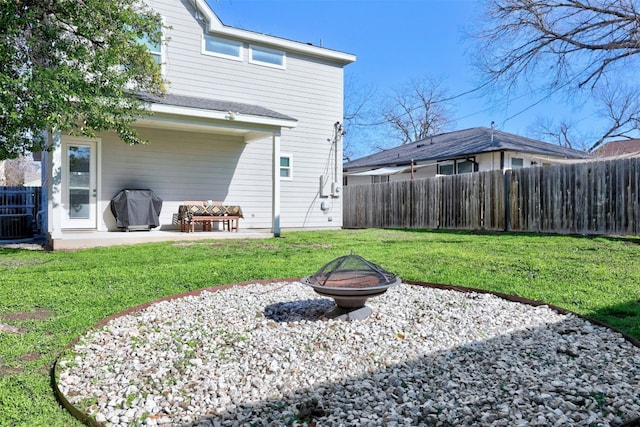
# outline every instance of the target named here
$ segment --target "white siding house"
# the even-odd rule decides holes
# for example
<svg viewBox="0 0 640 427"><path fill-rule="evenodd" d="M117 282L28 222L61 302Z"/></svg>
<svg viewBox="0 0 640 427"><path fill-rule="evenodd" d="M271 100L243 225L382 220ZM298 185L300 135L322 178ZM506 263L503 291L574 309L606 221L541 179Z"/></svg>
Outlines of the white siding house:
<svg viewBox="0 0 640 427"><path fill-rule="evenodd" d="M217 200L242 207L241 229L267 229L277 236L285 228L340 228L342 219L342 207L338 184L341 180L342 141L335 135L334 126L343 118L343 67L356 60L354 55L224 25L204 0L151 0L149 4L163 16L165 43L157 54L168 82L166 99L145 98L155 115L136 121L140 135L150 141L149 145L129 146L120 141L115 133L107 132L92 140L56 134L50 136L54 150L43 159L47 169L44 186L48 200L47 227L51 246L70 236L72 231L119 231L109 205L111 198L123 188L150 189L163 200L159 230L176 230L175 215L182 200ZM85 178L80 186L88 196L81 209L71 200L79 189L74 184L73 158L83 158ZM320 181L334 184L328 193L321 188Z"/></svg>

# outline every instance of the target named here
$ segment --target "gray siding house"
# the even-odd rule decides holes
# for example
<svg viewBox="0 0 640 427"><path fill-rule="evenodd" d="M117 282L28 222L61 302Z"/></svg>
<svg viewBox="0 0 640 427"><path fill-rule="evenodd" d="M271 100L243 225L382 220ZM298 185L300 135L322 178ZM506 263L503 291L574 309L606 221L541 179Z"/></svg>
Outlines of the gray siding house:
<svg viewBox="0 0 640 427"><path fill-rule="evenodd" d="M347 162L343 165L344 185L352 185L431 177L438 175L447 175L481 171L498 170L547 165L570 162L579 159L585 159L591 156L587 153L505 132L483 127L478 127L440 134Z"/></svg>
<svg viewBox="0 0 640 427"><path fill-rule="evenodd" d="M214 200L241 206L244 216L240 228L269 230L277 237L283 228L341 228L342 208L340 196L342 141L337 137L328 142L336 124L343 119L343 69L356 58L351 54L224 25L204 0L150 0L149 4L162 15L165 26L163 46L151 50L161 64L163 73L169 82L166 98L144 98L155 115L137 120L136 126L142 136L150 141L149 145L129 146L120 141L115 133L105 132L95 139L78 138L57 134L50 135L54 150L44 156L43 187L49 204L44 215L51 247L78 233L117 231L116 221L110 209L110 199L122 189L150 189L164 201L157 230L176 230L175 215L182 200Z"/></svg>

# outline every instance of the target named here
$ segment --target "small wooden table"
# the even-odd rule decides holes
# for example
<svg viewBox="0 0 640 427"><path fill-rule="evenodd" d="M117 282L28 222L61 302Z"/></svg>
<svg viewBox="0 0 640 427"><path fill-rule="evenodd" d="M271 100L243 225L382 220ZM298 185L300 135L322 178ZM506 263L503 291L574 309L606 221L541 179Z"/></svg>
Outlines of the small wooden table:
<svg viewBox="0 0 640 427"><path fill-rule="evenodd" d="M222 222L224 231L225 227L230 231L238 231L239 227L239 219L243 217L241 206L235 205L205 204L199 204L197 205L180 205L178 211L178 217L182 232L194 232L194 225L197 222L202 224L203 231L212 231L212 222Z"/></svg>

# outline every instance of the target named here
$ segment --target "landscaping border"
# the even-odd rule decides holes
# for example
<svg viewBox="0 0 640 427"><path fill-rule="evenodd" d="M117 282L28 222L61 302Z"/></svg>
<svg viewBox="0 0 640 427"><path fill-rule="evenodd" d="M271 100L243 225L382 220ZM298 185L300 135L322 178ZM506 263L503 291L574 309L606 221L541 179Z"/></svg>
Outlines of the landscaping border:
<svg viewBox="0 0 640 427"><path fill-rule="evenodd" d="M621 335L634 346L640 348L640 341L600 321L579 314L566 309L539 301L497 292L459 286L409 280L402 280L403 284L446 290L451 290L464 293L473 293L490 294L509 301L534 306L545 306L561 314L571 314L591 323L601 326ZM196 296L204 292L216 292L236 286L245 286L261 284L300 282L301 278L287 278L285 279L270 279L250 281L210 287L186 292L162 298L135 306L101 320L92 326L90 330L101 328L112 320L144 309L150 306L163 301L169 301L190 296ZM76 418L83 423L92 427L106 427L105 423L99 423L70 403L60 390L57 383L57 370L59 358L80 341L81 335L72 340L65 349L56 359L51 370L53 391L58 402ZM618 427L640 427L640 416L623 424Z"/></svg>

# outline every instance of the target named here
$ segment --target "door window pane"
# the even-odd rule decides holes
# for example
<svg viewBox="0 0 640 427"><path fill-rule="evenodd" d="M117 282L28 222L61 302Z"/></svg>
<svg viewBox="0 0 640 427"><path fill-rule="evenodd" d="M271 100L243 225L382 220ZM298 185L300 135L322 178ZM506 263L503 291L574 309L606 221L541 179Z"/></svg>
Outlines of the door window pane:
<svg viewBox="0 0 640 427"><path fill-rule="evenodd" d="M69 208L69 218L89 218L90 208L90 194L91 190L90 175L91 149L87 146L69 146L67 154L68 164L68 174L69 180L68 185L70 210Z"/></svg>

